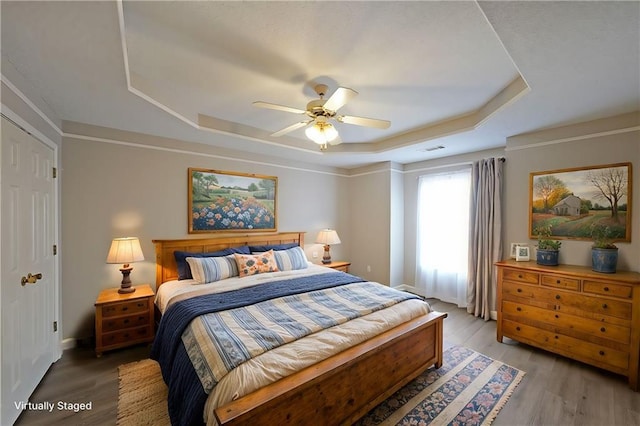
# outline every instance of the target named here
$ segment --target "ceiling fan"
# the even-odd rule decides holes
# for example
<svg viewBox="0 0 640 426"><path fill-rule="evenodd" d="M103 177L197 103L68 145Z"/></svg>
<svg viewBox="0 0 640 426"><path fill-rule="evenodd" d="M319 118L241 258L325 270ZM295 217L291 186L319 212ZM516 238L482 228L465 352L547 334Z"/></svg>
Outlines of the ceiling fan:
<svg viewBox="0 0 640 426"><path fill-rule="evenodd" d="M391 121L353 116L341 115L336 112L349 101L358 94L354 89L339 87L328 99L324 99L328 89L326 84L317 84L314 89L320 98L309 102L304 110L281 105L260 101L253 102L254 106L305 115L308 117L303 120L271 134L275 138L311 124L304 132L311 140L320 145L320 150L327 149L327 144L336 145L341 142L337 131L329 120L335 120L342 123L382 129L388 129Z"/></svg>

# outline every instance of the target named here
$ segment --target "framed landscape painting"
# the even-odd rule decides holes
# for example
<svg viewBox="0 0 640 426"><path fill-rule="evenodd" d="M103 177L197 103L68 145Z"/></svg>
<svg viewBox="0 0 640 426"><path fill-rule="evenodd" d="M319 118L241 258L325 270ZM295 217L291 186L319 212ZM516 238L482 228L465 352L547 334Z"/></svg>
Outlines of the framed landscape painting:
<svg viewBox="0 0 640 426"><path fill-rule="evenodd" d="M550 227L552 239L592 240L591 234L594 227L606 229L610 237L616 241L631 242L631 213L632 175L631 162L605 165L530 173L529 237L536 239L538 229Z"/></svg>
<svg viewBox="0 0 640 426"><path fill-rule="evenodd" d="M265 232L277 230L276 202L277 196L277 177L193 168L188 168L188 233L200 233L222 231Z"/></svg>

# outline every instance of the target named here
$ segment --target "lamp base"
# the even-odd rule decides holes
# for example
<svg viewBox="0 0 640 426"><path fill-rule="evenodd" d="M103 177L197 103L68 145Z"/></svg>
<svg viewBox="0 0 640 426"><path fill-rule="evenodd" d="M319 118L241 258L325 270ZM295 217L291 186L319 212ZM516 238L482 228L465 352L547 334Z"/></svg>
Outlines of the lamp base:
<svg viewBox="0 0 640 426"><path fill-rule="evenodd" d="M123 278L121 282L121 288L117 292L121 294L126 294L135 292L135 288L131 284L130 274L133 268L129 264L125 264L120 270L123 275Z"/></svg>
<svg viewBox="0 0 640 426"><path fill-rule="evenodd" d="M127 294L135 292L136 289L135 288L130 286L131 287L121 287L118 291L119 294Z"/></svg>
<svg viewBox="0 0 640 426"><path fill-rule="evenodd" d="M328 245L324 245L324 252L322 260L323 265L324 264L329 264L332 262L330 254L330 246Z"/></svg>

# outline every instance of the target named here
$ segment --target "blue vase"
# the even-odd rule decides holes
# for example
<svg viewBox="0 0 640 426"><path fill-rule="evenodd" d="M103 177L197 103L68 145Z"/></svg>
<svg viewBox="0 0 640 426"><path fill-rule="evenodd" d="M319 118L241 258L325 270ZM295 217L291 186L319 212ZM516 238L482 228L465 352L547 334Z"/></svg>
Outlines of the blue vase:
<svg viewBox="0 0 640 426"><path fill-rule="evenodd" d="M616 271L618 256L618 248L612 248L608 249L602 248L592 248L592 269L597 272L606 273L615 273Z"/></svg>
<svg viewBox="0 0 640 426"><path fill-rule="evenodd" d="M549 266L554 266L558 265L559 250L551 250L537 249L536 256L536 260L537 264Z"/></svg>

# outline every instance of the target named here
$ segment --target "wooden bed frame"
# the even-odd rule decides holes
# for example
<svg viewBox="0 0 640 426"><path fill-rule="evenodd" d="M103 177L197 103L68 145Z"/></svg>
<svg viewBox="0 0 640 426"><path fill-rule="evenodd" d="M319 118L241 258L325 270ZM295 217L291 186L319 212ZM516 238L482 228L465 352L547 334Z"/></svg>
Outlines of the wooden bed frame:
<svg viewBox="0 0 640 426"><path fill-rule="evenodd" d="M295 424L351 424L432 365L442 366L443 338L443 323L446 313L432 312L401 325L243 397L217 409L215 413L220 425ZM156 287L164 282L177 279L177 271L173 252L177 250L197 252L207 252L235 246L297 243L304 248L304 232L289 232L285 233L239 235L198 239L166 240L153 240L156 248Z"/></svg>

